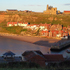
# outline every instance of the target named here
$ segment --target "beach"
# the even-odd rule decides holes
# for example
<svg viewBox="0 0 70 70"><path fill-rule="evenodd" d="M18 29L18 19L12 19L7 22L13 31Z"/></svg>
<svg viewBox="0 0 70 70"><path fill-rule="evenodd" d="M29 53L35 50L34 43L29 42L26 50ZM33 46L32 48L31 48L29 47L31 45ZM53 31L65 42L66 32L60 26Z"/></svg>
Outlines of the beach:
<svg viewBox="0 0 70 70"><path fill-rule="evenodd" d="M9 38L12 39L21 40L22 41L31 43L43 46L46 46L51 47L53 44L65 41L65 40L56 39L52 39L48 38L50 39L46 38L45 38L37 36L23 36L15 34L4 33L0 33L0 36L3 37Z"/></svg>

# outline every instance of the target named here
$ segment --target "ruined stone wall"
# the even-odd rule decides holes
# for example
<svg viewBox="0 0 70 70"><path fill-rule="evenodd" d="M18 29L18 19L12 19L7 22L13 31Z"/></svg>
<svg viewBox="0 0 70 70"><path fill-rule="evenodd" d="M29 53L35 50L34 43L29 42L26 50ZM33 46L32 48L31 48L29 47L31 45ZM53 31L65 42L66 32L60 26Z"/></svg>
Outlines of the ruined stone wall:
<svg viewBox="0 0 70 70"><path fill-rule="evenodd" d="M43 12L46 14L57 14L57 8L54 8L50 6L50 8L47 4L47 10Z"/></svg>

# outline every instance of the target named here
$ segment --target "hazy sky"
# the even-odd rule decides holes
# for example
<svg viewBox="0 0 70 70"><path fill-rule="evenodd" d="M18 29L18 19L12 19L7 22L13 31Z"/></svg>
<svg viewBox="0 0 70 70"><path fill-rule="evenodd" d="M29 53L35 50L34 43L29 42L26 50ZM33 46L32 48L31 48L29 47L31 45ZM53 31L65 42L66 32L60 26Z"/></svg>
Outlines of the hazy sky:
<svg viewBox="0 0 70 70"><path fill-rule="evenodd" d="M70 0L0 0L0 11L3 10L1 11L5 10L4 11L7 9L12 9L23 10L21 11L26 10L28 10L38 12L44 12L42 11L46 10L46 8L47 4L54 7L57 7L57 9L63 12L65 10L70 10Z"/></svg>

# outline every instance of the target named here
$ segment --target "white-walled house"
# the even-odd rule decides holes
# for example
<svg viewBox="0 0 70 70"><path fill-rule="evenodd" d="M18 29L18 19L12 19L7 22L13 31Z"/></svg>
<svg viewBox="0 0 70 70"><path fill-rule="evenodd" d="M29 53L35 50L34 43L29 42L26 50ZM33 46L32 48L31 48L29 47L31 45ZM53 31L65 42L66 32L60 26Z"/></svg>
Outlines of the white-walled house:
<svg viewBox="0 0 70 70"><path fill-rule="evenodd" d="M28 24L28 22L26 22L22 24L24 25L22 26L26 27Z"/></svg>
<svg viewBox="0 0 70 70"><path fill-rule="evenodd" d="M17 26L17 22L9 22L8 21L7 26Z"/></svg>
<svg viewBox="0 0 70 70"><path fill-rule="evenodd" d="M13 26L12 23L8 22L7 25L8 26Z"/></svg>
<svg viewBox="0 0 70 70"><path fill-rule="evenodd" d="M26 27L28 24L28 22L22 23L24 22L9 22L8 21L7 26L21 26Z"/></svg>
<svg viewBox="0 0 70 70"><path fill-rule="evenodd" d="M46 26L42 25L39 27L41 31L42 30L46 28L44 27Z"/></svg>
<svg viewBox="0 0 70 70"><path fill-rule="evenodd" d="M31 27L30 28L33 30L37 29L36 28L36 25L34 24L29 26Z"/></svg>
<svg viewBox="0 0 70 70"><path fill-rule="evenodd" d="M24 23L22 22L18 22L18 26L24 26Z"/></svg>

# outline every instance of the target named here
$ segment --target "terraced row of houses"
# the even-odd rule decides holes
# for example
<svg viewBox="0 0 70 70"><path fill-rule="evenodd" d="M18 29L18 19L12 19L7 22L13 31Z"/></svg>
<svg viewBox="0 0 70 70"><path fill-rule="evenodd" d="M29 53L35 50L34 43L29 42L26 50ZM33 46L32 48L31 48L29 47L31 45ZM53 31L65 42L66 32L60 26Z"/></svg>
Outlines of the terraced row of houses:
<svg viewBox="0 0 70 70"><path fill-rule="evenodd" d="M8 22L7 25L8 27L13 26L19 26L29 29L38 31L36 30L40 30L40 32L41 36L50 37L64 38L68 39L68 37L70 34L70 26L66 27L61 26L63 25L57 24L53 24L53 25L45 23L45 24L40 23L42 24L31 24L27 22L23 23L24 22Z"/></svg>

